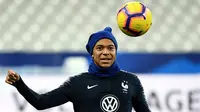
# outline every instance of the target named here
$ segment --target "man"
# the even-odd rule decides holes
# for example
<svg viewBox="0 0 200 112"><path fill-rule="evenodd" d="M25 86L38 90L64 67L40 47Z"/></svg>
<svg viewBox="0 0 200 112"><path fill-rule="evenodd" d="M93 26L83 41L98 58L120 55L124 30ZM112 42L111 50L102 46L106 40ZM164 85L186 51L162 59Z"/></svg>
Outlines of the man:
<svg viewBox="0 0 200 112"><path fill-rule="evenodd" d="M30 89L23 81L19 74L9 69L5 82L16 87L20 94L33 106L37 109L41 110L61 105L69 101L73 102L74 110L76 112L131 112L133 107L136 112L150 112L150 110L145 99L143 88L139 80L136 75L120 70L120 69L116 61L116 57L118 45L116 40L112 33L112 29L110 27L106 27L104 30L94 33L90 37L86 46L86 49L93 59L93 60L89 67L88 72L78 75L71 77L58 88L44 94L39 94Z"/></svg>

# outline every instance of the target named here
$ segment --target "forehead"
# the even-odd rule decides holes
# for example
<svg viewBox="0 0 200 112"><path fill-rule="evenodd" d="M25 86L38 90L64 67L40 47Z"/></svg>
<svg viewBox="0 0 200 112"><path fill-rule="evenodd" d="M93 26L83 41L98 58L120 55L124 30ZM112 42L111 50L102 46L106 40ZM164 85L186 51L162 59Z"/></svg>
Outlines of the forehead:
<svg viewBox="0 0 200 112"><path fill-rule="evenodd" d="M97 42L95 46L100 45L104 45L105 46L110 45L114 45L113 41L109 39L105 39L107 38L103 39L102 39Z"/></svg>

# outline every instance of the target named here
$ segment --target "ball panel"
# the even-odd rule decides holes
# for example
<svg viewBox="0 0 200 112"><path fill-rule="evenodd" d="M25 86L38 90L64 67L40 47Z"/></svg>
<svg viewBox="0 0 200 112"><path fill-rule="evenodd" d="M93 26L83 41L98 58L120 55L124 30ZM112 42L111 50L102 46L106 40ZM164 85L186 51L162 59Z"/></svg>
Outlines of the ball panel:
<svg viewBox="0 0 200 112"><path fill-rule="evenodd" d="M135 34L131 31L125 28L120 28L120 30L124 33L129 36L135 36Z"/></svg>
<svg viewBox="0 0 200 112"><path fill-rule="evenodd" d="M141 2L129 2L128 4L127 2L126 8L129 14L133 14L142 13L143 9L143 6L139 3Z"/></svg>
<svg viewBox="0 0 200 112"><path fill-rule="evenodd" d="M138 31L142 30L144 25L145 25L145 21L147 20L144 20L144 18L140 16L141 17L132 17L130 20L129 28L134 30Z"/></svg>
<svg viewBox="0 0 200 112"><path fill-rule="evenodd" d="M152 24L152 13L151 12L147 7L144 15L146 16L146 19L144 23L145 23L144 26L144 27L143 30L144 28L142 35L146 33L150 28Z"/></svg>
<svg viewBox="0 0 200 112"><path fill-rule="evenodd" d="M117 22L119 27L125 27L126 25L126 24L128 17L125 12L126 11L122 10L118 13L117 18Z"/></svg>
<svg viewBox="0 0 200 112"><path fill-rule="evenodd" d="M150 25L149 28L152 24L152 12L148 9L150 8L146 8L146 10L144 14L146 18L146 22L148 22L146 24Z"/></svg>

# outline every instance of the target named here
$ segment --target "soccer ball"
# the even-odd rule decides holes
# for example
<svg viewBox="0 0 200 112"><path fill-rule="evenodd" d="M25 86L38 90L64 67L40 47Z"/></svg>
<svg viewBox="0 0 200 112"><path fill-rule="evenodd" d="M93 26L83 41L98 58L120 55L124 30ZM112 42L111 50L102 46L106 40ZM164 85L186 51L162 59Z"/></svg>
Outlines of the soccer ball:
<svg viewBox="0 0 200 112"><path fill-rule="evenodd" d="M146 33L148 31L152 24L152 14L149 8L148 8L143 4L139 2L135 2L129 2L123 5L122 8L120 8L117 14L117 22L118 26L122 32L129 36L133 37L137 37L142 35Z"/></svg>

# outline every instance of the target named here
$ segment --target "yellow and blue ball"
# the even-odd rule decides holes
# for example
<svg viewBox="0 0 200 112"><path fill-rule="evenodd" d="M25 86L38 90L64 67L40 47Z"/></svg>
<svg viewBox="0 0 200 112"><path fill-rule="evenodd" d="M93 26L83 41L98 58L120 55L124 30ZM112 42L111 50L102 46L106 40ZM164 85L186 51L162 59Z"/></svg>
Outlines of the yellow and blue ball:
<svg viewBox="0 0 200 112"><path fill-rule="evenodd" d="M152 13L150 9L143 4L139 2L135 2L129 2L123 5L119 10L117 14L117 22L118 26L122 32L129 36L133 37L137 37L142 35L146 33L150 28L152 24Z"/></svg>

